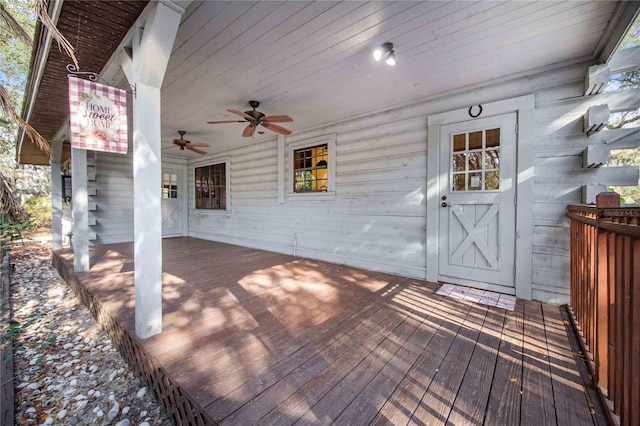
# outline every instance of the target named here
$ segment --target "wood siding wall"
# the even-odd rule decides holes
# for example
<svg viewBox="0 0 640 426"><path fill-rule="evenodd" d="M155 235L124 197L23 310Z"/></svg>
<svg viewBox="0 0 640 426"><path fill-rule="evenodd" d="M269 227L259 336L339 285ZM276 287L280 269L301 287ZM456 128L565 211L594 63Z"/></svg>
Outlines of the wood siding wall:
<svg viewBox="0 0 640 426"><path fill-rule="evenodd" d="M315 258L403 275L425 278L426 207L426 161L427 115L532 93L536 94L535 166L534 199L519 202L530 202L534 213L532 297L538 300L567 303L569 294L569 241L568 222L564 215L567 205L581 202L581 187L597 178L598 171L582 169L582 151L590 143L582 127L584 113L589 106L589 98L583 96L584 76L589 63L514 79L437 98L418 104L366 116L311 131L295 133L287 138L287 144L331 133L337 133L336 199L328 201L308 201L288 200L278 205L278 164L276 140L237 148L220 154L231 158L231 213L218 215L193 210L193 166L189 171L189 232L191 236L227 242L286 253L296 252L298 256ZM290 180L287 169L284 180Z"/></svg>
<svg viewBox="0 0 640 426"><path fill-rule="evenodd" d="M100 152L96 153L95 167L96 177L95 175L96 194L90 197L90 204L95 203L95 210L90 211L90 224L96 222L90 228L96 235L96 239L89 243L94 244L108 244L133 241L133 171L132 148L130 145L129 152L125 155Z"/></svg>
<svg viewBox="0 0 640 426"><path fill-rule="evenodd" d="M188 170L188 236L247 246L323 260L412 277L425 278L426 211L427 115L534 93L536 98L535 125L535 172L533 200L518 200L530 203L534 216L532 272L532 298L543 301L567 303L569 294L569 240L568 221L564 214L567 205L581 203L581 187L591 183L612 184L629 180L614 169L582 169L582 152L590 142L583 130L583 115L596 99L583 96L584 76L590 62L445 94L421 103L376 113L308 131L295 133L285 139L287 144L332 133L337 134L336 199L326 201L278 200L278 142L276 138L260 143L249 141L247 145L201 157L189 163ZM96 225L97 243L132 241L131 156L100 154L97 161ZM221 162L230 158L231 203L229 212L205 212L194 209L194 166ZM291 178L285 169L285 183ZM286 158L281 163L288 167Z"/></svg>

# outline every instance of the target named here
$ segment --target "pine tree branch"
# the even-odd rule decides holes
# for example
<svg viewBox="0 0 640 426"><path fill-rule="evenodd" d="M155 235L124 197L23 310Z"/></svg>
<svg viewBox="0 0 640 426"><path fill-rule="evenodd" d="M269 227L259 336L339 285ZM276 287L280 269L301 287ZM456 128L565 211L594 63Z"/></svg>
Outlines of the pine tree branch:
<svg viewBox="0 0 640 426"><path fill-rule="evenodd" d="M75 50L73 46L56 27L48 14L47 0L35 0L34 4L34 8L42 24L48 29L52 36L57 41L59 48L64 50L74 63L77 70L80 69L78 61L75 55Z"/></svg>
<svg viewBox="0 0 640 426"><path fill-rule="evenodd" d="M32 38L22 26L15 19L11 14L4 6L4 4L0 2L0 25L8 29L9 34L14 36L23 41L27 45L31 46L33 42Z"/></svg>
<svg viewBox="0 0 640 426"><path fill-rule="evenodd" d="M27 218L21 205L15 198L10 185L5 176L0 171L0 208L3 213L8 215L11 220L18 222L24 222Z"/></svg>
<svg viewBox="0 0 640 426"><path fill-rule="evenodd" d="M36 130L32 126L22 119L18 113L15 110L12 105L5 87L0 84L0 109L9 117L15 120L18 124L25 132L32 142L40 149L44 152L50 155L50 146L47 140Z"/></svg>

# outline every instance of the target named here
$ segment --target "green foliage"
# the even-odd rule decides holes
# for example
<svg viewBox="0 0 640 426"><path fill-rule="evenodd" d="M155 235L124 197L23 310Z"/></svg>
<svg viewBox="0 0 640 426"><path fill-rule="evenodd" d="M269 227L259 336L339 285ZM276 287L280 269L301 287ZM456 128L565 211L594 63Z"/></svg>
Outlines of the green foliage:
<svg viewBox="0 0 640 426"><path fill-rule="evenodd" d="M31 46L15 34L13 30L5 25L0 25L0 84L6 89L12 105L19 111L22 104L24 93L24 87L27 79L31 55ZM0 110L0 171L12 183L11 188L17 188L15 184L19 176L16 172L15 152L18 124L7 117ZM37 18L34 12L31 0L0 0L3 6L11 15L25 30L29 34L33 34Z"/></svg>
<svg viewBox="0 0 640 426"><path fill-rule="evenodd" d="M37 310L28 315L27 319L23 324L14 319L9 321L9 328L0 338L3 343L9 341L15 341L20 335L24 334L31 325L40 317L44 315L44 313L38 310ZM38 343L35 347L42 348L46 348L51 343L55 343L47 339L46 342ZM7 362L13 358L13 354L10 350L5 356L2 362ZM15 347L14 350L20 350L25 348L19 347ZM37 361L38 365L41 361L40 357Z"/></svg>
<svg viewBox="0 0 640 426"><path fill-rule="evenodd" d="M13 105L21 105L23 90L29 67L31 46L26 44L8 28L0 27L0 76L0 81L7 90ZM37 17L33 10L31 0L14 0L8 1L0 0L6 9L21 26L25 29L28 34L33 34Z"/></svg>
<svg viewBox="0 0 640 426"><path fill-rule="evenodd" d="M23 208L28 220L34 228L49 227L52 221L51 206L51 198L48 196L38 196L36 197L32 197L26 200L23 204Z"/></svg>
<svg viewBox="0 0 640 426"><path fill-rule="evenodd" d="M24 231L31 228L32 224L28 221L24 222L9 222L7 221L0 224L0 245L3 249L2 255L6 254L5 253L6 247L8 243L14 241L22 239L22 235Z"/></svg>
<svg viewBox="0 0 640 426"><path fill-rule="evenodd" d="M606 90L607 92L618 91L625 91L640 88L640 69L636 69L614 74L610 76L610 80ZM611 114L607 128L611 129L632 128L640 127L640 109L632 111L624 111ZM608 166L640 166L640 148L635 149L611 150ZM640 45L640 15L638 15L620 44L619 50ZM640 203L640 181L639 184L634 186L624 186L610 188L621 195L621 203Z"/></svg>
<svg viewBox="0 0 640 426"><path fill-rule="evenodd" d="M637 15L635 21L631 25L629 29L623 38L620 43L620 48L627 48L635 46L640 45L640 15Z"/></svg>

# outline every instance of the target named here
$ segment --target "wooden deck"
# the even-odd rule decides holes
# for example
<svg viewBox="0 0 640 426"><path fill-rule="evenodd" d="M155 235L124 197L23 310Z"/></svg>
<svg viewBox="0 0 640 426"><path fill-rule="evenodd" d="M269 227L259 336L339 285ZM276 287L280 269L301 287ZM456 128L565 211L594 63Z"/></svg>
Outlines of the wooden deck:
<svg viewBox="0 0 640 426"><path fill-rule="evenodd" d="M134 302L132 243L91 247L91 271L77 274L70 273L72 254L64 250L54 254L54 262L68 282L74 281L101 321L110 317L141 350L134 361L155 365L148 374L160 377L191 403L198 416L186 416L176 409L175 395L163 402L183 423L262 424L453 424L513 425L517 424L572 425L598 424L603 419L591 388L584 387L577 350L567 333L569 328L559 307L518 300L514 312L434 295L438 284L192 238L165 239L163 245L163 333L141 342L134 337ZM119 339L113 325L106 327Z"/></svg>

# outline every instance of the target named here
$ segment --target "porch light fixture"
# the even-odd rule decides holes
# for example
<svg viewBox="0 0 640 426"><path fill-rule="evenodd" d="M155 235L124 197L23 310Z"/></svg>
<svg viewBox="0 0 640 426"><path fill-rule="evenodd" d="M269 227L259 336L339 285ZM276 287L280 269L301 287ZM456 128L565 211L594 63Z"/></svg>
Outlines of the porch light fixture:
<svg viewBox="0 0 640 426"><path fill-rule="evenodd" d="M396 64L395 52L393 48L393 43L385 42L382 46L374 50L373 56L376 61L380 61L386 53L386 59L385 61L388 65L393 66Z"/></svg>

